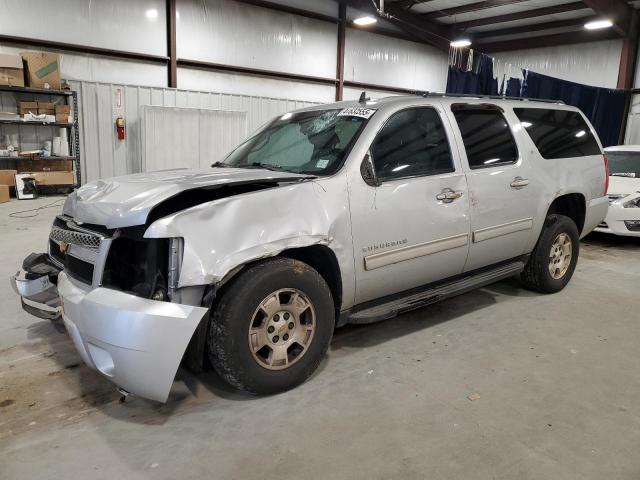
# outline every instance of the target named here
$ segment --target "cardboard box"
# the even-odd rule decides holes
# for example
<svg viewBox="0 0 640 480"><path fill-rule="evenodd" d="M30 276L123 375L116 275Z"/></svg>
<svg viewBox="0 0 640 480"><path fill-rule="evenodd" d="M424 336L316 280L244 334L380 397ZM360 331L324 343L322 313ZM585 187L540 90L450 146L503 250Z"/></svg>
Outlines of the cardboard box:
<svg viewBox="0 0 640 480"><path fill-rule="evenodd" d="M12 187L15 187L15 175L18 173L17 170L0 170L0 185L4 185Z"/></svg>
<svg viewBox="0 0 640 480"><path fill-rule="evenodd" d="M44 115L55 116L55 113L53 109L43 109L39 108L38 111L38 115Z"/></svg>
<svg viewBox="0 0 640 480"><path fill-rule="evenodd" d="M26 76L29 87L38 88L48 88L58 90L61 88L60 63L59 55L55 53L43 52L23 52L22 57L26 64Z"/></svg>
<svg viewBox="0 0 640 480"><path fill-rule="evenodd" d="M47 102L37 101L38 109L41 109L54 110L55 106L56 105L52 102Z"/></svg>
<svg viewBox="0 0 640 480"><path fill-rule="evenodd" d="M19 111L20 115L24 115L30 113L37 114L38 107L38 103L34 101L22 101L24 102L19 102Z"/></svg>
<svg viewBox="0 0 640 480"><path fill-rule="evenodd" d="M16 166L19 173L28 172L58 172L73 171L73 160L61 159L53 159L41 158L39 159L19 159Z"/></svg>
<svg viewBox="0 0 640 480"><path fill-rule="evenodd" d="M69 115L71 113L70 109L70 105L55 105L55 113L56 115L61 114L65 114Z"/></svg>
<svg viewBox="0 0 640 480"><path fill-rule="evenodd" d="M60 113L56 113L55 118L56 116L56 122L59 123L69 123L69 114Z"/></svg>
<svg viewBox="0 0 640 480"><path fill-rule="evenodd" d="M69 171L65 172L26 172L22 174L30 178L34 178L37 185L47 186L58 185L73 185L75 182L75 176L73 171Z"/></svg>
<svg viewBox="0 0 640 480"><path fill-rule="evenodd" d="M74 172L70 171L50 171L46 172L42 172L42 184L36 179L37 183L44 185L72 185L75 183L75 179Z"/></svg>
<svg viewBox="0 0 640 480"><path fill-rule="evenodd" d="M6 54L0 54L0 85L5 85L23 87L24 85L24 70L22 58L18 55Z"/></svg>
<svg viewBox="0 0 640 480"><path fill-rule="evenodd" d="M0 203L4 203L9 202L10 198L9 191L9 186L4 185L0 185Z"/></svg>

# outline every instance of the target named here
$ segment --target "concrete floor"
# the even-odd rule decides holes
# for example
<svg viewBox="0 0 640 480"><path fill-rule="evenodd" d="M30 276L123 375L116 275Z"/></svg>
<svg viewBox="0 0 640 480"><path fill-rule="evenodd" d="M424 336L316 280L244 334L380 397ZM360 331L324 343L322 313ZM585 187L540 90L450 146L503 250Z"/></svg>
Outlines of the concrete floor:
<svg viewBox="0 0 640 480"><path fill-rule="evenodd" d="M43 250L51 220L60 208L50 208L29 219L8 218L7 213L55 201L50 197L0 205L0 299L3 309L0 324L0 478L76 479L205 478L456 479L636 479L640 477L640 352L639 241L596 236L587 238L573 282L559 295L543 296L520 290L515 282L507 281L383 323L337 331L328 357L311 380L293 391L270 397L251 397L230 390L211 373L197 378L181 370L166 406L134 398L121 405L111 384L83 365L62 327L24 314L6 279L17 269L26 253Z"/></svg>

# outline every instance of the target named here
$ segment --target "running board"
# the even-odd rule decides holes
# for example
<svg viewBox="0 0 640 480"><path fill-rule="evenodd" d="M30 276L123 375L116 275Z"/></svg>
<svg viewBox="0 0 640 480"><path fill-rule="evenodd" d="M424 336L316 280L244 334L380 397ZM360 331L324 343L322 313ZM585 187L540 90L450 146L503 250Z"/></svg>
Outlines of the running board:
<svg viewBox="0 0 640 480"><path fill-rule="evenodd" d="M423 291L398 298L373 306L348 313L347 323L356 324L367 324L392 318L401 313L423 307L485 286L521 273L525 266L525 261L514 261L490 270L486 270L460 279L441 284Z"/></svg>

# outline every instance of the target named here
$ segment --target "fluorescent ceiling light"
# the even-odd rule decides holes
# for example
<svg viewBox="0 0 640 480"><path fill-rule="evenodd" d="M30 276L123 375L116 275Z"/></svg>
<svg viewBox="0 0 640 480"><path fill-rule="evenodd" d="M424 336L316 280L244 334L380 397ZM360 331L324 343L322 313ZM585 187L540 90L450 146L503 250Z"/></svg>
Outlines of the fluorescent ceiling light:
<svg viewBox="0 0 640 480"><path fill-rule="evenodd" d="M522 127L527 128L529 128L534 125L533 124L529 122L524 121L522 122L521 123Z"/></svg>
<svg viewBox="0 0 640 480"><path fill-rule="evenodd" d="M454 48L462 48L470 46L473 43L468 39L457 39L459 40L455 40L450 43L450 46Z"/></svg>
<svg viewBox="0 0 640 480"><path fill-rule="evenodd" d="M366 26L374 24L377 22L377 19L371 16L365 16L357 18L352 22L355 24L361 26Z"/></svg>
<svg viewBox="0 0 640 480"><path fill-rule="evenodd" d="M580 138L586 135L586 132L583 130L582 130L578 132L574 135L578 138Z"/></svg>
<svg viewBox="0 0 640 480"><path fill-rule="evenodd" d="M158 16L158 10L156 9L147 9L145 13L146 17L150 20L155 20Z"/></svg>
<svg viewBox="0 0 640 480"><path fill-rule="evenodd" d="M588 30L593 30L600 29L609 28L613 26L613 22L611 20L607 19L602 19L604 20L597 20L589 22L584 25L584 28Z"/></svg>

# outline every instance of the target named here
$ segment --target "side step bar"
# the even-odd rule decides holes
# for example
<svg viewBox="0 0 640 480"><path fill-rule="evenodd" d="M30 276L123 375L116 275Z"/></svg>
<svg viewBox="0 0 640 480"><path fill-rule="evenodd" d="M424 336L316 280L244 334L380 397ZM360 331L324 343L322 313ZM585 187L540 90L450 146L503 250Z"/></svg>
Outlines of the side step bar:
<svg viewBox="0 0 640 480"><path fill-rule="evenodd" d="M370 307L353 311L347 314L347 323L356 324L367 324L395 317L399 314L429 305L485 286L521 273L525 266L525 261L519 260L498 266L490 270L486 270L452 281L435 286L422 291L404 296Z"/></svg>

